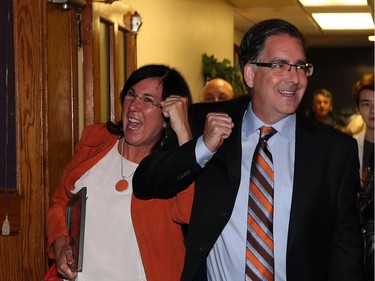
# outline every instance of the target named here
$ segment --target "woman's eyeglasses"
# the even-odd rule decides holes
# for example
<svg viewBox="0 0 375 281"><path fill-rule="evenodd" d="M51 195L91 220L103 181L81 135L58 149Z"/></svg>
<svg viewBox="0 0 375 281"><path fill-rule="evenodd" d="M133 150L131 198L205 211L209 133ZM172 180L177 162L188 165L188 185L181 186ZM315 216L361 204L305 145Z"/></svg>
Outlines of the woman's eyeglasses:
<svg viewBox="0 0 375 281"><path fill-rule="evenodd" d="M124 99L129 101L133 101L137 99L138 98L140 103L142 107L146 109L150 109L156 107L162 108L162 106L161 105L156 103L154 99L150 96L144 96L142 97L136 94L133 90L129 90L125 96Z"/></svg>

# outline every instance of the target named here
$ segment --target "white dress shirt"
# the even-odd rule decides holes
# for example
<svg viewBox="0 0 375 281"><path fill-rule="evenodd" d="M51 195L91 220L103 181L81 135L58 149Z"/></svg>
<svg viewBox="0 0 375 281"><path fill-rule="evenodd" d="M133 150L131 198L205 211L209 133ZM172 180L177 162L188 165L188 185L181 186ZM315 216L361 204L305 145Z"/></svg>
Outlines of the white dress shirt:
<svg viewBox="0 0 375 281"><path fill-rule="evenodd" d="M259 139L259 128L263 126L270 126L257 118L250 107L245 114L242 126L242 153L241 180L233 211L229 221L211 250L207 259L208 280L214 281L237 280L245 280L246 239L247 233L247 213L250 173L251 164L254 151ZM268 142L269 148L273 156L274 170L274 239L275 281L282 281L286 280L286 251L293 185L295 153L295 139L296 117L294 113L271 126L278 131ZM197 141L196 154L199 163L202 167L213 155L204 145L202 138Z"/></svg>

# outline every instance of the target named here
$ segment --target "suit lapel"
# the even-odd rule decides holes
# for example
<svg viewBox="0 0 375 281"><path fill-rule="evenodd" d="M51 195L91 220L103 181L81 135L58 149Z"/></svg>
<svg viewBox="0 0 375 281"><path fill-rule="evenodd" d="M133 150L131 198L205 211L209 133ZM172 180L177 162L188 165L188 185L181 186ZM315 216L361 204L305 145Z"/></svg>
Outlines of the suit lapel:
<svg viewBox="0 0 375 281"><path fill-rule="evenodd" d="M242 147L241 141L243 117L245 112L248 107L250 99L248 96L246 96L231 104L230 110L228 113L232 118L234 125L231 136L224 143L222 147L226 164L228 168L228 176L231 183L231 186L237 190L240 184L241 173Z"/></svg>
<svg viewBox="0 0 375 281"><path fill-rule="evenodd" d="M293 246L298 230L298 226L301 225L302 219L305 219L304 214L304 210L308 203L309 197L309 190L312 189L308 186L312 184L312 182L309 178L311 168L318 166L314 138L315 127L307 120L297 115L296 137L294 177L292 201L289 226L287 248L287 255L288 255Z"/></svg>

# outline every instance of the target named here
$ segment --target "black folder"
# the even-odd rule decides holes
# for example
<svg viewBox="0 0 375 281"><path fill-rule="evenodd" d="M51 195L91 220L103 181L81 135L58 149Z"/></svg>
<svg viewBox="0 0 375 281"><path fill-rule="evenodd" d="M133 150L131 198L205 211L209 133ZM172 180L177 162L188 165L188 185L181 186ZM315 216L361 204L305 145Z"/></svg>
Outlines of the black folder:
<svg viewBox="0 0 375 281"><path fill-rule="evenodd" d="M83 258L83 254L85 222L86 204L87 196L87 187L82 187L82 189L80 190L69 200L66 211L66 222L67 228L69 232L70 244L71 245L75 262L71 267L72 271L82 272Z"/></svg>

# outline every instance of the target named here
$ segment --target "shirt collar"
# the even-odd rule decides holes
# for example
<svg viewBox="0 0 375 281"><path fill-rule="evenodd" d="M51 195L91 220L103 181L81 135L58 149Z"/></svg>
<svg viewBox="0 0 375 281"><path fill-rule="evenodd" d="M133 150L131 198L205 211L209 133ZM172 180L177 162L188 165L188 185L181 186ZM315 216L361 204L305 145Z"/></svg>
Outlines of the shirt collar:
<svg viewBox="0 0 375 281"><path fill-rule="evenodd" d="M289 141L293 141L295 136L296 122L296 113L289 115L278 122L272 125L273 128L276 129L278 133ZM244 129L245 137L248 137L254 133L256 133L259 128L263 126L271 126L271 125L265 123L258 118L254 113L251 106L251 102L250 102L247 110L244 116L244 121L245 127Z"/></svg>

